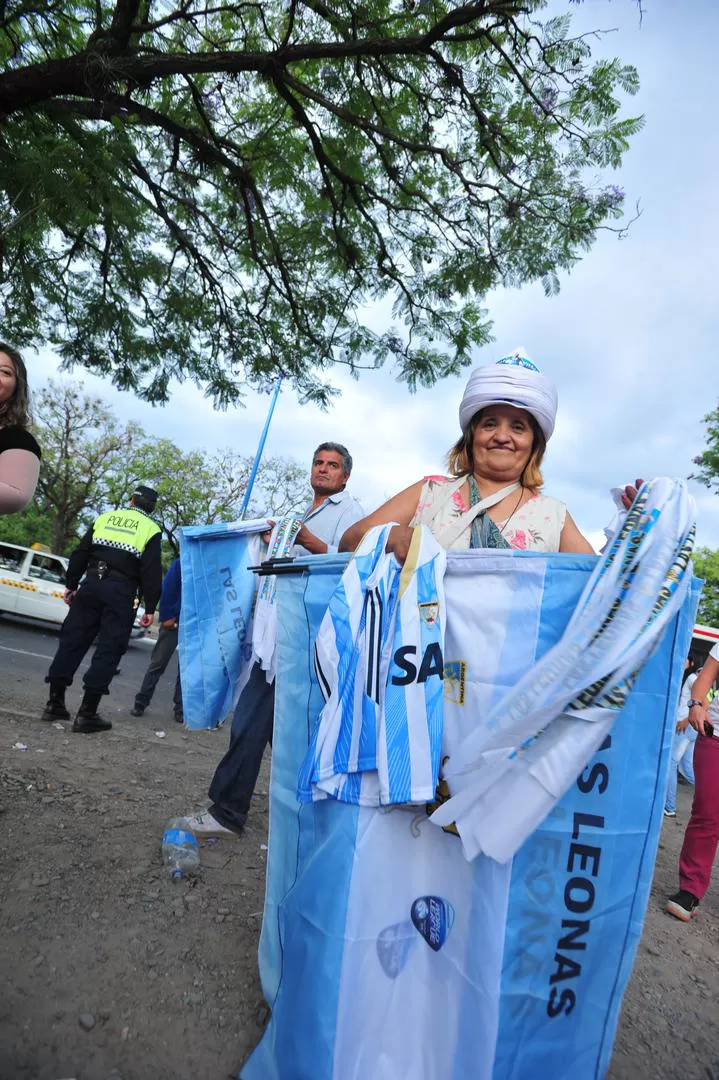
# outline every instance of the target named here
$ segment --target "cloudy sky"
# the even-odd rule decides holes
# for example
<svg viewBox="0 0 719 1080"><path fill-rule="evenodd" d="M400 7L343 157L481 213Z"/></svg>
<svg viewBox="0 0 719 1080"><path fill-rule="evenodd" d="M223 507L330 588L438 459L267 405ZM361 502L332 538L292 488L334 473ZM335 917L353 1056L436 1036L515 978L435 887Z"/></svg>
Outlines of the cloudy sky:
<svg viewBox="0 0 719 1080"><path fill-rule="evenodd" d="M641 24L634 0L589 0L573 9L576 28L613 30L597 48L638 66L642 90L629 104L630 114L645 113L647 127L635 138L622 170L606 177L626 190L628 209L640 202L641 214L624 240L606 234L563 283L559 296L546 299L540 286L490 294L488 306L494 321L495 343L477 353L476 364L488 363L522 345L559 387L560 411L545 466L546 492L565 501L582 530L595 541L612 514L608 488L644 475L686 476L705 441L701 417L716 406L719 396L717 273L719 144L715 114L719 5L707 0L644 0ZM331 379L344 393L329 412L297 404L290 389L280 395L265 452L309 462L317 441L329 439L346 443L356 460L350 488L370 511L387 497L427 473L442 471L443 456L458 434L457 408L467 376L447 380L434 389L410 395L387 369L353 381L340 371ZM270 399L249 394L245 408L217 414L200 391L186 384L175 389L170 405L156 409L77 369L87 388L108 398L121 420L136 419L149 433L170 438L185 449L233 447L249 455L255 451ZM699 510L699 543L719 548L719 497L693 483ZM29 361L34 388L57 374L58 360L45 350Z"/></svg>

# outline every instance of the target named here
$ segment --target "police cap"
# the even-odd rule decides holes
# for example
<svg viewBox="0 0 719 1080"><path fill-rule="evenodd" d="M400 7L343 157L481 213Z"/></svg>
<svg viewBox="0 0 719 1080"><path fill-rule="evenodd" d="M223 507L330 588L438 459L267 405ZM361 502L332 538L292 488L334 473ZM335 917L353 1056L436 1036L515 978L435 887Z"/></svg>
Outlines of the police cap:
<svg viewBox="0 0 719 1080"><path fill-rule="evenodd" d="M132 494L133 500L140 503L142 508L148 512L152 512L156 505L158 499L158 495L157 491L150 487L142 484L137 484Z"/></svg>

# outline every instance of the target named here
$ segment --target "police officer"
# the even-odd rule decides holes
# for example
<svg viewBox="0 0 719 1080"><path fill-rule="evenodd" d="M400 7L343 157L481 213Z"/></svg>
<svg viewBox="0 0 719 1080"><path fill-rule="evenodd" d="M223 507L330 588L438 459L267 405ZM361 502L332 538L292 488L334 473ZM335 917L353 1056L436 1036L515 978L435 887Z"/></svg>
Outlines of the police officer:
<svg viewBox="0 0 719 1080"><path fill-rule="evenodd" d="M144 601L145 613L140 620L142 627L150 626L160 596L162 579L160 527L149 517L157 503L157 493L151 488L139 484L132 496L129 509L111 511L100 515L70 557L64 600L71 605L61 630L59 646L46 678L50 686L50 694L42 719L49 721L70 719L65 703L65 693L86 653L97 636L97 643L91 663L83 678L85 693L71 730L86 733L109 730L113 724L96 713L102 696L109 692L109 685L128 643L135 617L135 601L139 591ZM86 579L78 585L84 573Z"/></svg>

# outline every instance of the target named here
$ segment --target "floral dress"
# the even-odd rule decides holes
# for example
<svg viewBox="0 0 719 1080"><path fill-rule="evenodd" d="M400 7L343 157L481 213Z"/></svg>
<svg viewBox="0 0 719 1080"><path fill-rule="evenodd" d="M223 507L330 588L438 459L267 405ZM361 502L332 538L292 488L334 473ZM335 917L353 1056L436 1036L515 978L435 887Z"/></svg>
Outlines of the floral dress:
<svg viewBox="0 0 719 1080"><path fill-rule="evenodd" d="M510 548L520 550L547 551L558 551L561 532L566 518L566 505L558 500L541 494L535 494L505 521L495 522ZM429 476L424 478L424 483L415 513L409 525L426 524L439 542L443 544L443 536L470 509L462 497L461 489L466 481L466 477ZM468 523L467 528L448 544L443 545L453 549L469 549L471 529Z"/></svg>

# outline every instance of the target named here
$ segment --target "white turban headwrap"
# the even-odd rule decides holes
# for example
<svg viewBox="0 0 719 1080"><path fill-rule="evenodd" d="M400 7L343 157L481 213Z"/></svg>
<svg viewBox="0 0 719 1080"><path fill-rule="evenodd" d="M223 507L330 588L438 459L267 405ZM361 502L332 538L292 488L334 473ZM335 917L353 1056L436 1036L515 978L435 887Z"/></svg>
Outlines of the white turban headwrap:
<svg viewBox="0 0 719 1080"><path fill-rule="evenodd" d="M535 364L519 353L515 353L492 364L474 370L469 379L459 407L459 418L462 431L466 430L472 418L479 410L493 404L508 404L528 411L537 421L547 440L551 437L554 429L557 407L557 392L554 383L539 371Z"/></svg>

